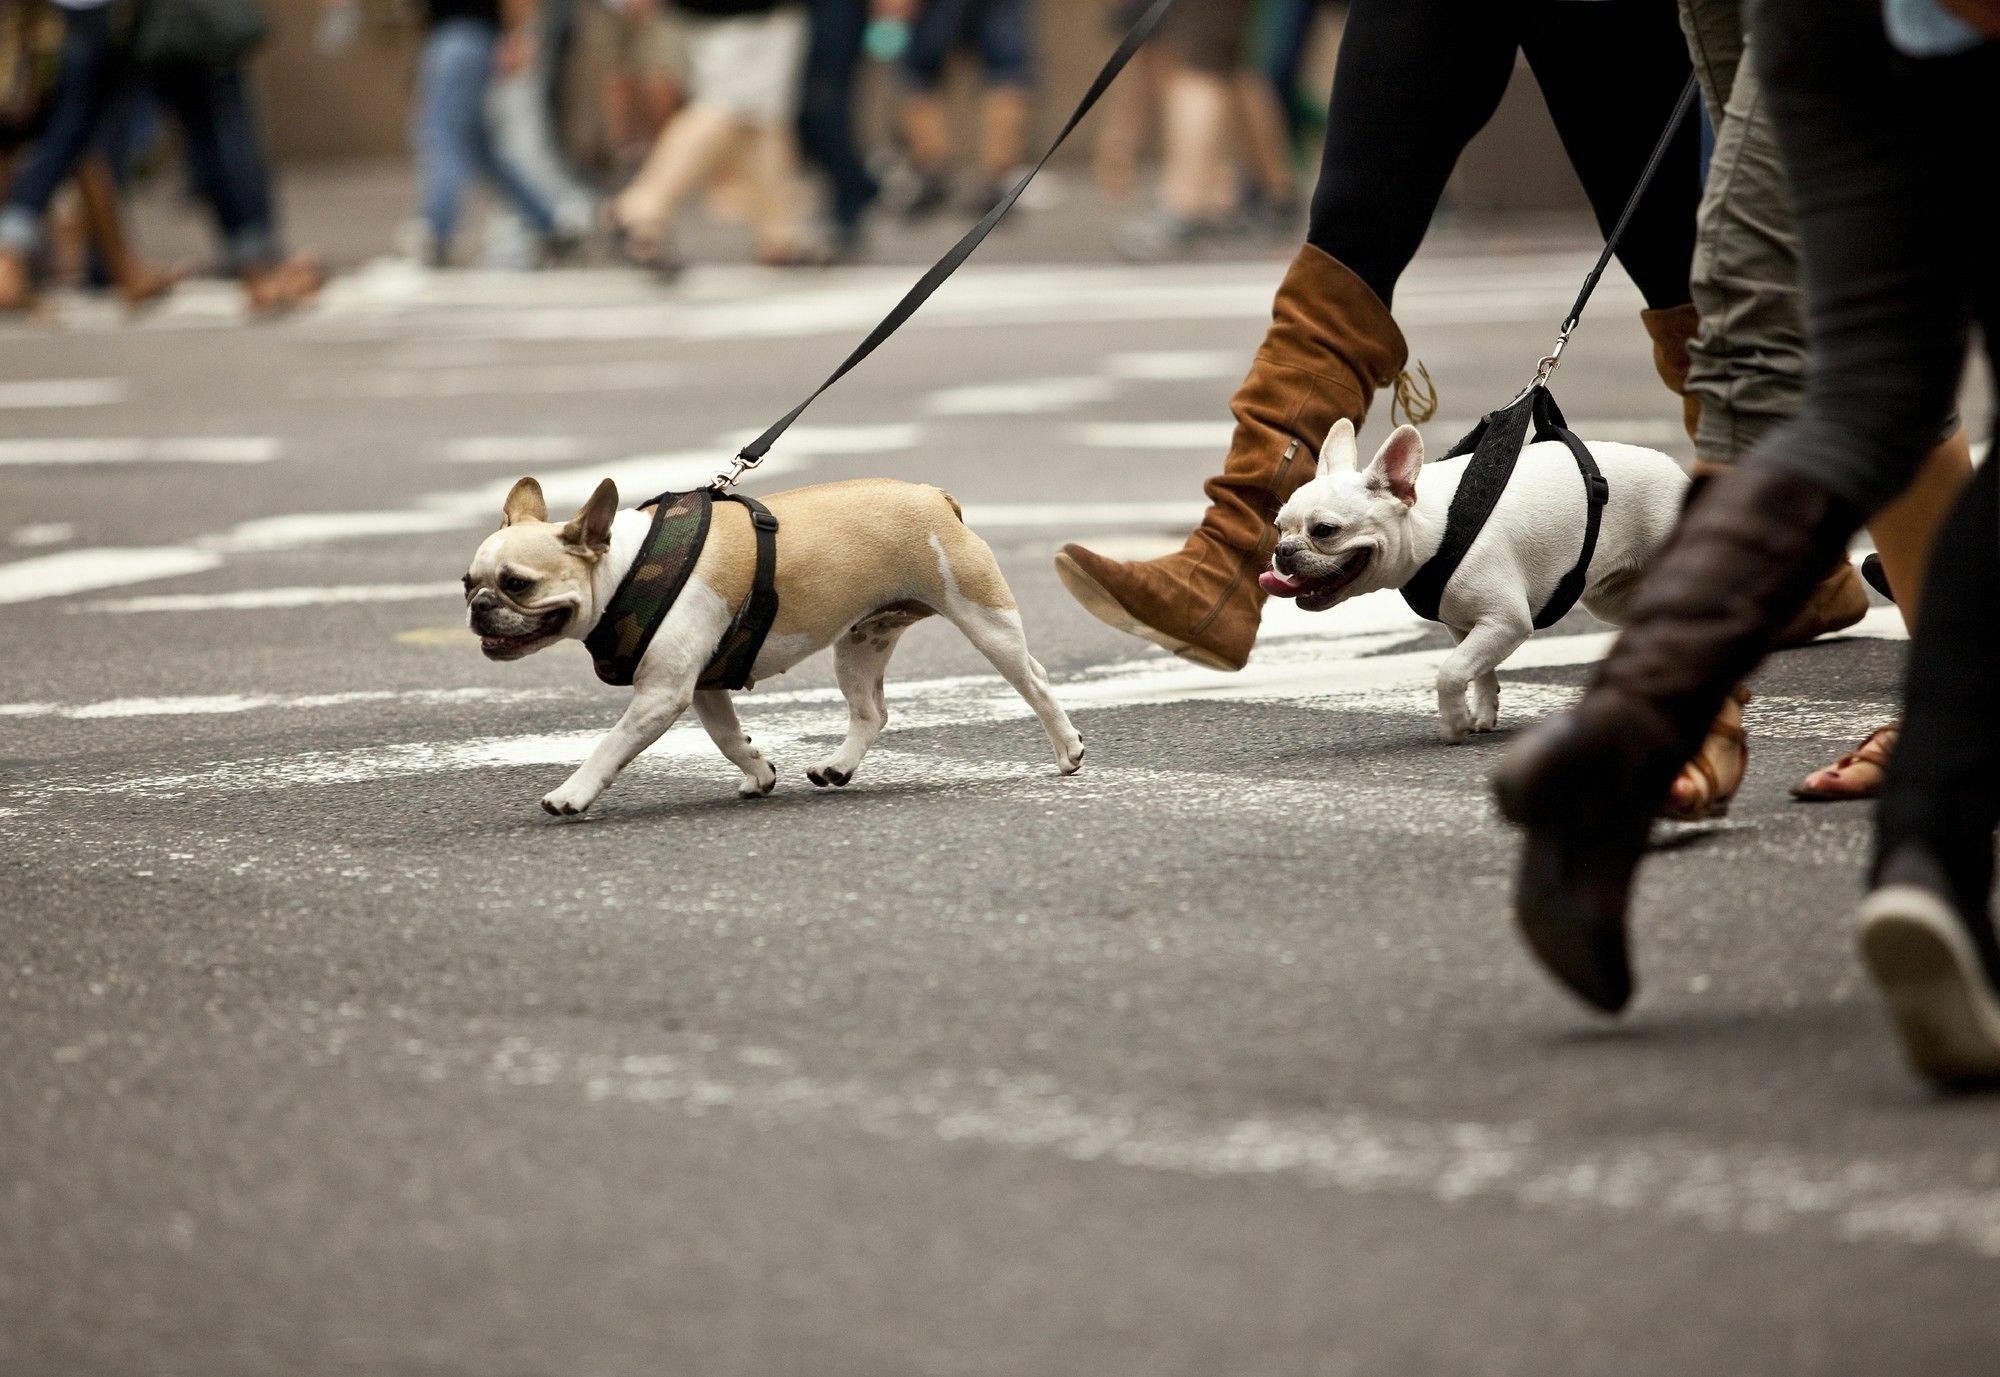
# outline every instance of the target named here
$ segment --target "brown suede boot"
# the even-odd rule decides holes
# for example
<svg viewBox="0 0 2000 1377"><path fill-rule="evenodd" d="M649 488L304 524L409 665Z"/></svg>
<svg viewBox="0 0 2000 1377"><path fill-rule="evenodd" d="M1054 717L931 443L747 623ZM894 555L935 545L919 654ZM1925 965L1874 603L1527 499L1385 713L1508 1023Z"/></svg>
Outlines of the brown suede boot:
<svg viewBox="0 0 2000 1377"><path fill-rule="evenodd" d="M33 278L30 266L24 257L11 251L0 251L0 311L15 311L26 310L34 304Z"/></svg>
<svg viewBox="0 0 2000 1377"><path fill-rule="evenodd" d="M1861 513L1804 477L1748 465L1716 479L1689 512L1659 561L1639 585L1622 632L1580 704L1527 732L1504 761L1494 784L1504 814L1527 831L1515 894L1516 919L1531 950L1568 989L1604 1012L1620 1011L1633 991L1626 936L1626 911L1633 877L1646 845L1649 827L1682 763L1694 755L1723 700L1757 662L1810 594L1822 570L1860 525Z"/></svg>
<svg viewBox="0 0 2000 1377"><path fill-rule="evenodd" d="M1369 286L1326 252L1307 244L1295 259L1275 298L1272 326L1231 406L1237 423L1224 471L1204 486L1212 505L1180 551L1160 559L1131 563L1110 560L1076 544L1065 545L1055 558L1057 572L1073 596L1098 619L1213 669L1241 670L1255 641L1265 595L1256 583L1276 541L1272 520L1287 497L1315 473L1318 448L1338 418L1361 423L1375 389L1394 382L1408 357L1403 335Z"/></svg>
<svg viewBox="0 0 2000 1377"><path fill-rule="evenodd" d="M1700 401L1686 393L1686 382L1690 365L1689 346L1699 327L1699 312L1691 302L1682 306L1641 310L1641 319L1653 344L1653 359L1657 374L1670 390L1682 399L1684 427L1691 441L1695 439L1700 413Z"/></svg>

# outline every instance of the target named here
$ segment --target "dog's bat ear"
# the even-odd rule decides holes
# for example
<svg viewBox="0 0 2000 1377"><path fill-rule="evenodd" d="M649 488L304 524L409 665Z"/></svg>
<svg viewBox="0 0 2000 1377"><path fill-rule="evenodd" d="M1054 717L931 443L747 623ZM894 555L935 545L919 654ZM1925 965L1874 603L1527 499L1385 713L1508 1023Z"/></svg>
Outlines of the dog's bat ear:
<svg viewBox="0 0 2000 1377"><path fill-rule="evenodd" d="M532 477L523 477L514 484L503 503L503 526L509 526L528 521L543 522L548 519L547 507L543 492L537 480Z"/></svg>
<svg viewBox="0 0 2000 1377"><path fill-rule="evenodd" d="M1423 441L1415 427L1405 424L1393 431L1366 470L1370 486L1385 489L1407 506L1415 503L1417 475L1424 461Z"/></svg>
<svg viewBox="0 0 2000 1377"><path fill-rule="evenodd" d="M601 482L588 500L562 530L561 539L565 545L581 553L600 556L609 548L611 524L618 511L619 495L615 483L607 478Z"/></svg>
<svg viewBox="0 0 2000 1377"><path fill-rule="evenodd" d="M1321 450L1318 472L1323 476L1346 469L1358 469L1363 467L1360 460L1354 425L1348 418L1342 417L1335 422Z"/></svg>

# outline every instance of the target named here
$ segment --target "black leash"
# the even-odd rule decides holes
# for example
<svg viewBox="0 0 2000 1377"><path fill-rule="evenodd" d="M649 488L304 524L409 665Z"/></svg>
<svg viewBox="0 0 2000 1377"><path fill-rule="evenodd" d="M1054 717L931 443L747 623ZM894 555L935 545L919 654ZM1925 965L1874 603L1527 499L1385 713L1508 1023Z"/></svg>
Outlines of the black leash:
<svg viewBox="0 0 2000 1377"><path fill-rule="evenodd" d="M1514 401L1485 417L1441 459L1472 455L1448 510L1445 535L1438 552L1401 589L1406 602L1420 617L1438 622L1445 589L1498 504L1526 444L1559 440L1570 450L1586 486L1586 523L1578 560L1559 582L1548 601L1532 618L1537 630L1553 625L1572 610L1585 588L1610 487L1586 445L1569 428L1547 385L1589 301L1699 94L1696 80L1691 76L1644 170L1564 320L1552 351L1539 360L1534 380Z"/></svg>
<svg viewBox="0 0 2000 1377"><path fill-rule="evenodd" d="M1045 153L993 209L927 271L865 339L818 388L745 447L712 485L718 491L728 488L761 463L775 443L813 403L888 340L957 271L1015 205L1023 193L1099 101L1149 37L1176 0L1153 0L1112 54Z"/></svg>

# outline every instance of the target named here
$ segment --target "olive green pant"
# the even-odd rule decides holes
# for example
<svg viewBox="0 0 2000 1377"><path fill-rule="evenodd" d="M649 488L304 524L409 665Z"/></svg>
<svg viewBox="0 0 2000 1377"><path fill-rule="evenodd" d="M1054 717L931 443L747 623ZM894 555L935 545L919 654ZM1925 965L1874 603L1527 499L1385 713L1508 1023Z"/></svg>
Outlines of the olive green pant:
<svg viewBox="0 0 2000 1377"><path fill-rule="evenodd" d="M1691 344L1686 392L1701 402L1695 452L1706 463L1730 463L1746 454L1772 425L1795 414L1802 401L1806 371L1806 342L1799 274L1799 242L1792 204L1760 80L1749 59L1743 0L1679 0L1679 13L1716 141L1700 208L1691 274L1692 297L1700 314L1700 327Z"/></svg>

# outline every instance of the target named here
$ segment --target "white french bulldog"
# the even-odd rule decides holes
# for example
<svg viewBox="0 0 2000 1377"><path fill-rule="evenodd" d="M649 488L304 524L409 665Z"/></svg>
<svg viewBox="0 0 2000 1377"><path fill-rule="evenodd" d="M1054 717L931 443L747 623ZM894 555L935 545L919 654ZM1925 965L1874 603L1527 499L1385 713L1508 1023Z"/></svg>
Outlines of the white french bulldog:
<svg viewBox="0 0 2000 1377"><path fill-rule="evenodd" d="M1260 586L1311 611L1325 610L1355 595L1404 586L1441 547L1451 503L1471 457L1448 459L1425 467L1422 437L1406 424L1389 436L1371 462L1361 462L1352 423L1338 420L1322 449L1318 475L1294 493L1275 518L1280 538ZM1450 744L1497 726L1499 702L1498 667L1531 635L1534 617L1579 558L1588 504L1576 461L1564 443L1548 441L1527 444L1497 505L1444 590L1439 612L1459 646L1438 671L1440 738ZM1595 442L1588 445L1610 488L1581 604L1598 619L1620 624L1634 587L1681 517L1688 481L1674 459L1657 451L1621 443Z"/></svg>
<svg viewBox="0 0 2000 1377"><path fill-rule="evenodd" d="M1067 776L1081 767L1083 741L1052 694L1045 669L1029 654L1015 601L987 544L964 524L957 502L937 488L877 479L819 485L770 496L765 503L780 522L775 580L780 610L752 670L757 681L780 674L831 643L837 680L851 712L847 737L833 755L806 772L816 786L846 786L885 725L884 672L898 640L907 627L935 613L954 623L1031 707L1054 744L1058 770ZM570 778L540 802L553 815L583 814L628 764L662 735L690 705L720 752L744 773L740 795L759 798L774 789L777 772L744 734L728 691L696 689L754 581L755 540L749 512L738 503L718 502L695 568L637 666L630 707ZM563 640L584 640L634 562L652 521L644 510L620 511L617 487L606 479L569 523L551 523L540 485L523 477L506 497L502 528L482 542L464 579L469 624L491 660L515 660Z"/></svg>

